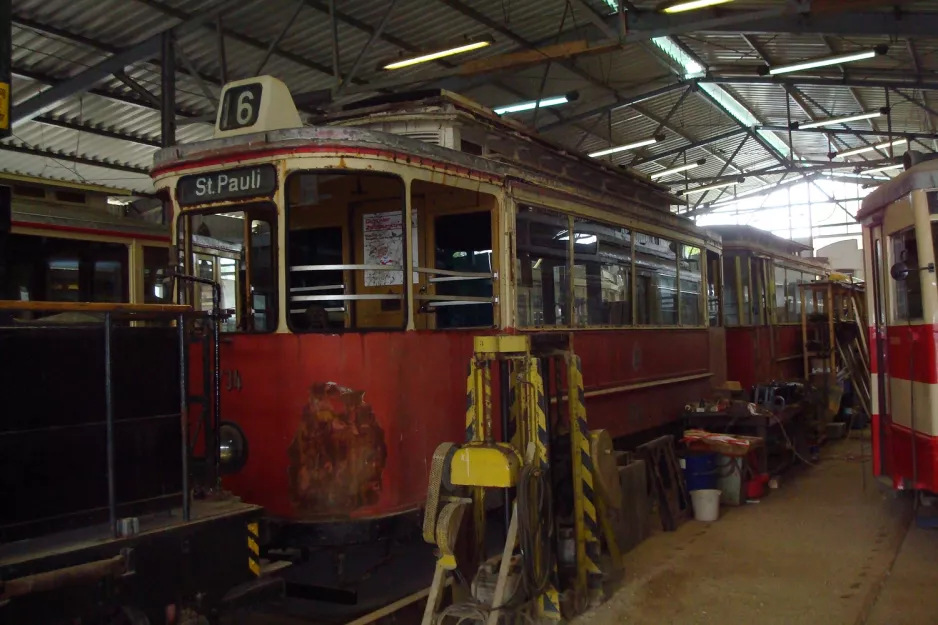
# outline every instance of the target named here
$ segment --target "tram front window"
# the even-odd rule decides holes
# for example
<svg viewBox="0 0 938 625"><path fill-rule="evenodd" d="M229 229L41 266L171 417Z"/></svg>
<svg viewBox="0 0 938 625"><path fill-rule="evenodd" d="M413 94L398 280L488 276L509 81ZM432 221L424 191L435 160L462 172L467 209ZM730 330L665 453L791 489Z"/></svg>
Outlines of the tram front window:
<svg viewBox="0 0 938 625"><path fill-rule="evenodd" d="M402 329L406 320L404 286L404 233L403 226L405 191L402 179L394 175L365 172L308 171L292 173L287 180L287 279L290 328L295 332L333 332L348 329Z"/></svg>
<svg viewBox="0 0 938 625"><path fill-rule="evenodd" d="M277 294L273 229L266 207L253 207L245 211L224 212L189 215L187 224L192 243L191 274L218 283L221 288L220 309L228 315L219 328L224 332L267 332L275 329L277 318L276 310ZM205 284L195 284L193 305L200 310L207 311L213 308L212 286Z"/></svg>

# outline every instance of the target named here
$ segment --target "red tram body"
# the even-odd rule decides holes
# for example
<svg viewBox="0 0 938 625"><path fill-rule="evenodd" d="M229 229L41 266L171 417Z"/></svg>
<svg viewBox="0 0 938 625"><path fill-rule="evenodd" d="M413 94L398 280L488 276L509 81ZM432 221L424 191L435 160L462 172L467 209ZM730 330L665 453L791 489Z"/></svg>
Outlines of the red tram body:
<svg viewBox="0 0 938 625"><path fill-rule="evenodd" d="M720 235L723 241L724 317L726 328L726 362L728 379L738 381L746 390L776 380L804 379L803 352L801 321L802 295L798 285L828 275L830 271L828 263L822 259L799 256L812 248L749 226L710 226L709 229ZM810 300L805 303L807 313L823 312L824 302L809 292Z"/></svg>
<svg viewBox="0 0 938 625"><path fill-rule="evenodd" d="M248 450L242 467L226 476L224 485L249 502L263 505L276 525L301 545L303 532L316 535L317 543L373 539L421 510L426 494L430 457L439 443L465 437L466 370L474 335L496 332L562 333L570 336L583 363L590 425L622 438L674 422L684 405L705 396L725 379L719 291L720 244L719 239L670 212L671 197L662 186L562 150L484 109L449 94L372 107L331 120L332 126L301 128L284 85L267 76L226 86L215 140L161 150L156 157L154 183L172 203L177 260L184 271L221 282L222 307L230 312L221 343L223 416L241 429ZM225 108L245 84L263 87L260 111L247 126L225 130ZM183 299L203 308L212 305L210 289L183 289Z"/></svg>
<svg viewBox="0 0 938 625"><path fill-rule="evenodd" d="M863 239L871 359L873 474L888 478L896 488L938 492L938 285L934 267L938 228L938 162L931 160L919 164L879 187L865 198L856 218L863 224Z"/></svg>

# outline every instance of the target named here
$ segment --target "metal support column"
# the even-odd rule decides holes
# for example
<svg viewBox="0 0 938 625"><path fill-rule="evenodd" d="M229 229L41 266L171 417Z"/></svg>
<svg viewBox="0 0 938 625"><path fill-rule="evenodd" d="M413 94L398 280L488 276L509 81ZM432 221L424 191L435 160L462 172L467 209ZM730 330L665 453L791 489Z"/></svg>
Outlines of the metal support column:
<svg viewBox="0 0 938 625"><path fill-rule="evenodd" d="M105 390L106 445L106 453L109 523L112 536L118 537L117 518L115 460L114 412L113 405L112 370L112 314L109 310L105 315L104 332Z"/></svg>
<svg viewBox="0 0 938 625"><path fill-rule="evenodd" d="M175 59L174 36L172 31L166 31L162 33L161 46L162 66L161 81L161 143L163 147L175 146L176 140L175 97Z"/></svg>

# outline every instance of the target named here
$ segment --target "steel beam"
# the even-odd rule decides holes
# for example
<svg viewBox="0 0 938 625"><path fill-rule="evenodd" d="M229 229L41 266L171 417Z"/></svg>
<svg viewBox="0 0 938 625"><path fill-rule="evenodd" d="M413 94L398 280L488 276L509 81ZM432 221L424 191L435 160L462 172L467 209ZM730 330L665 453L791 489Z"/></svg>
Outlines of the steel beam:
<svg viewBox="0 0 938 625"><path fill-rule="evenodd" d="M162 59L161 86L161 144L163 148L175 145L176 141L175 104L176 85L175 80L175 39L172 32L163 32L161 36Z"/></svg>
<svg viewBox="0 0 938 625"><path fill-rule="evenodd" d="M5 143L0 144L0 150L13 152L87 165L149 176L149 172L147 168L137 166L126 163L99 159L75 153L65 153L46 150L19 144Z"/></svg>
<svg viewBox="0 0 938 625"><path fill-rule="evenodd" d="M818 128L802 129L792 128L791 132L815 133L828 135L841 136L876 137L886 137L888 131L868 130L838 129L823 128ZM897 131L893 130L892 135L898 138L905 138L913 140L934 140L938 139L938 133L930 133ZM778 132L788 132L789 128L783 125L761 125L760 129Z"/></svg>
<svg viewBox="0 0 938 625"><path fill-rule="evenodd" d="M57 27L42 23L20 15L14 15L11 22L16 26L31 30L40 34L60 39L96 50L110 54L117 54L123 51L120 47ZM192 78L197 78L207 81L213 80L212 76L202 73L189 74ZM158 56L145 60L146 63L159 67L160 63ZM181 68L176 69L182 74L188 74L188 70Z"/></svg>
<svg viewBox="0 0 938 625"><path fill-rule="evenodd" d="M722 133L709 138L691 142L687 145L671 149L651 156L633 164L633 168L644 164L680 154L687 151L698 148L703 148L710 144L732 138L748 132L747 130L737 128L728 132Z"/></svg>
<svg viewBox="0 0 938 625"><path fill-rule="evenodd" d="M161 147L160 141L156 139L139 135L132 135L115 131L107 128L103 128L92 124L79 122L73 119L69 119L45 115L36 117L32 121L43 124L86 133L107 138L124 141L155 148Z"/></svg>
<svg viewBox="0 0 938 625"><path fill-rule="evenodd" d="M98 88L86 92L96 96L120 104L136 107L150 111L159 112L160 108L158 98L155 103L130 97L125 94ZM20 77L47 85L57 84L60 80L42 73L22 68L13 68L13 74ZM176 116L188 120L196 120L200 119L200 114L195 112L182 110L176 107Z"/></svg>
<svg viewBox="0 0 938 625"><path fill-rule="evenodd" d="M97 83L133 64L151 57L159 55L164 34L159 33L119 53L114 55L41 93L34 96L13 107L12 119L14 126L49 111L61 102L75 94L87 91ZM212 8L195 16L168 30L176 36L182 36L198 28L203 20L218 13L232 1L224 0Z"/></svg>
<svg viewBox="0 0 938 625"><path fill-rule="evenodd" d="M850 78L826 78L791 76L715 76L711 75L693 79L699 83L761 85L826 86L835 87L888 88L921 89L921 90L938 91L938 82L912 80L877 80Z"/></svg>
<svg viewBox="0 0 938 625"><path fill-rule="evenodd" d="M745 10L717 9L692 11L685 14L667 14L650 11L630 12L626 15L629 33L653 31L663 34L673 34L689 27L698 32L718 32L778 34L782 33L821 34L837 36L882 36L886 33L893 37L907 37L912 36L933 37L938 30L938 14L900 10L889 12L866 12L850 9L851 2L841 2L841 12L825 14L803 14L793 11L779 11L773 16L759 15L757 11ZM606 18L607 24L614 27L617 16L613 15Z"/></svg>
<svg viewBox="0 0 938 625"><path fill-rule="evenodd" d="M684 89L693 84L692 81L677 81L663 87L642 93L626 98L618 98L613 102L570 116L564 120L543 125L537 128L538 132L546 132L568 124L580 122L609 111L614 111L621 108L631 107L636 104L670 93L677 90Z"/></svg>

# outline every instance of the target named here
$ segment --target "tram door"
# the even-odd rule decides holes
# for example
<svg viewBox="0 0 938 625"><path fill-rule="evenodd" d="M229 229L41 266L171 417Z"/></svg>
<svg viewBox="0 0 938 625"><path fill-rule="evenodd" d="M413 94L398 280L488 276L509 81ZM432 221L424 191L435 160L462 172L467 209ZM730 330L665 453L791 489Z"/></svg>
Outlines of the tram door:
<svg viewBox="0 0 938 625"><path fill-rule="evenodd" d="M875 387L876 395L873 408L879 416L874 425L878 447L875 451L880 458L876 465L881 468L877 473L884 473L887 456L887 442L882 432L889 427L891 421L887 395L889 386L886 347L886 323L887 315L884 282L885 277L882 226L873 226L870 230L870 240L865 243L870 246L871 276L873 303L871 312L874 328L874 352L871 357L875 359L877 375Z"/></svg>

